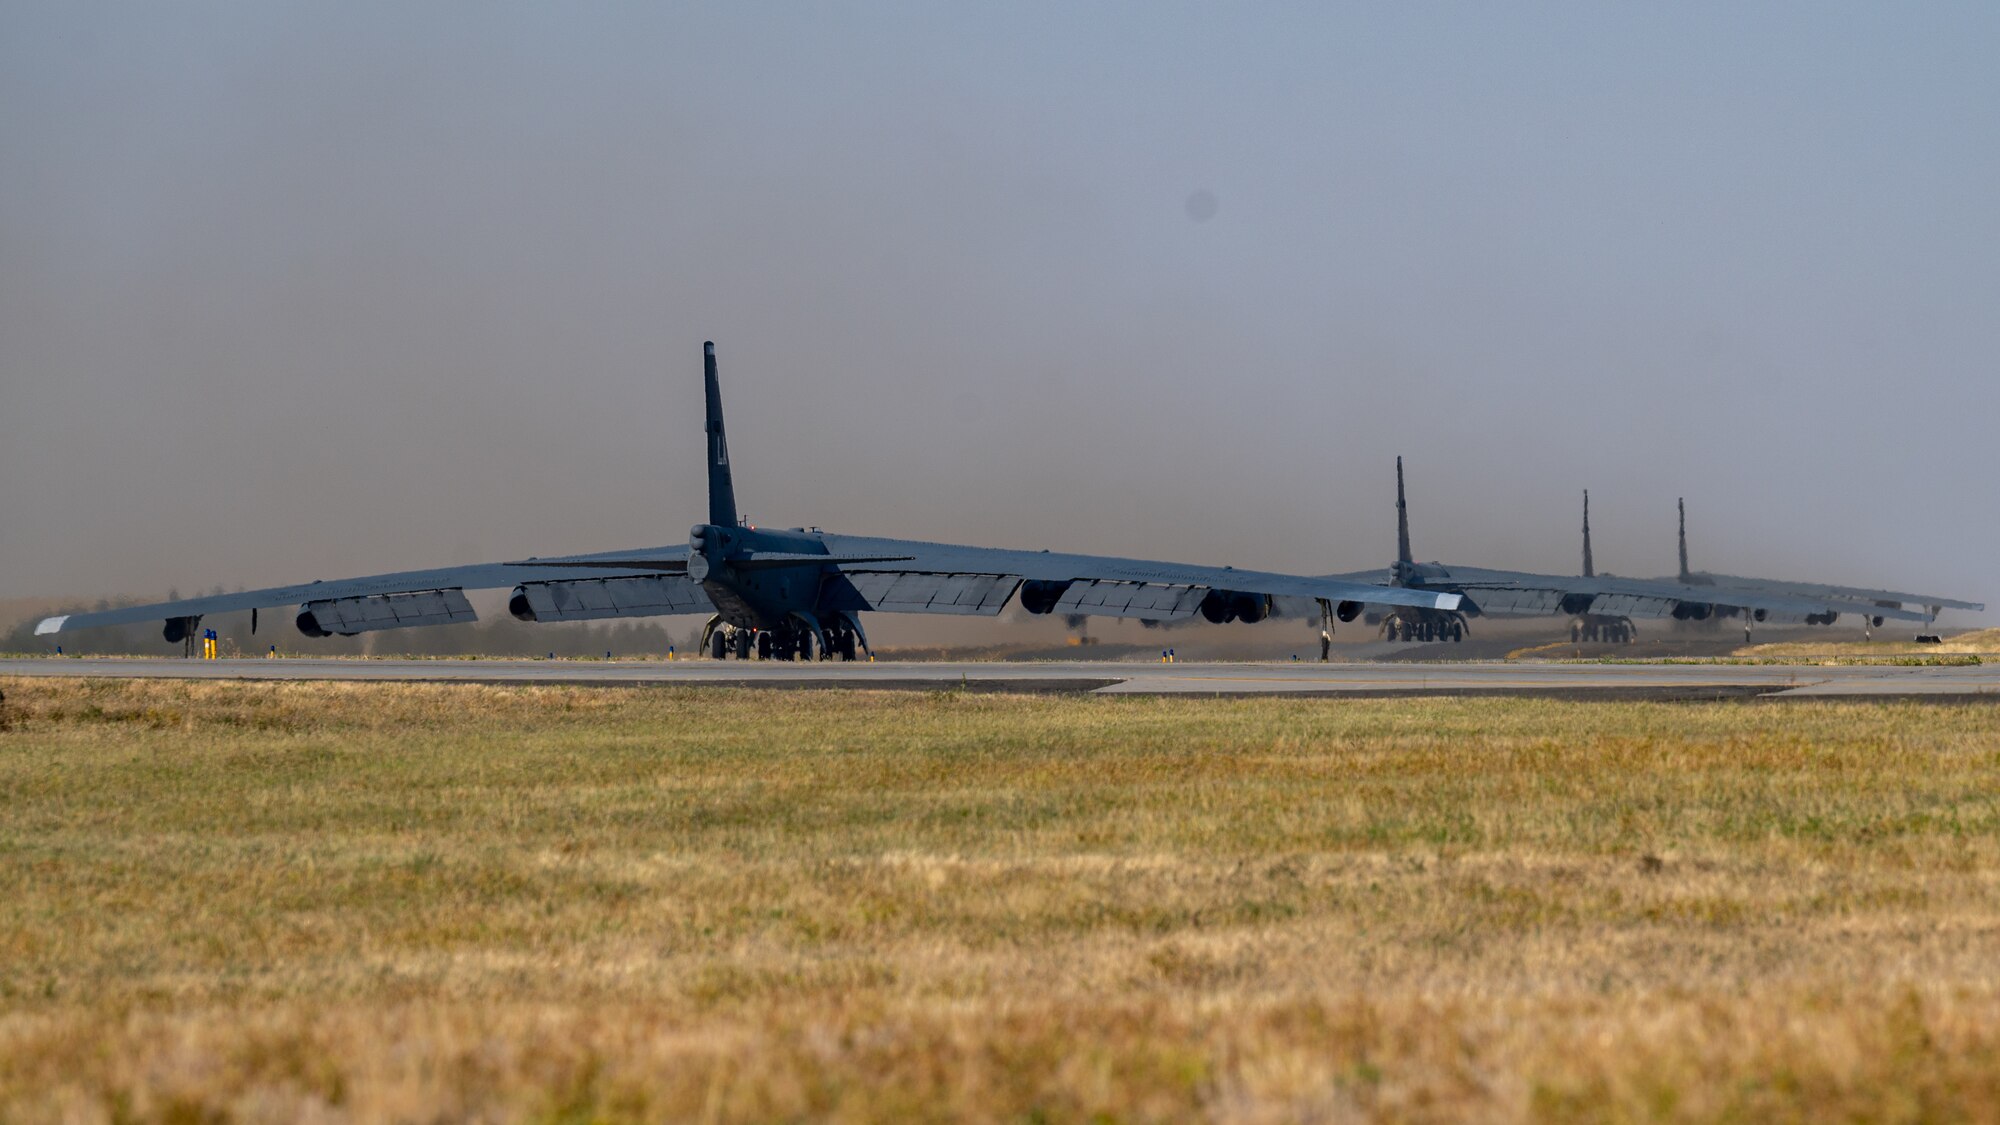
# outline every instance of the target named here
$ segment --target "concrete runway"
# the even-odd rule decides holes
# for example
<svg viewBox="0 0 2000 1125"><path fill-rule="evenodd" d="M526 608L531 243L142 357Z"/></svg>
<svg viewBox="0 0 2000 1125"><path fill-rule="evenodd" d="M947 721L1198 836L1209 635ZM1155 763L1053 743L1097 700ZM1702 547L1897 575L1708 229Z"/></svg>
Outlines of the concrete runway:
<svg viewBox="0 0 2000 1125"><path fill-rule="evenodd" d="M49 658L0 660L0 676L87 677L742 686L782 688L972 689L987 691L1087 691L1105 694L1343 694L1355 696L1481 694L1613 699L1645 698L1702 699L1741 697L2000 698L2000 664L1962 666L1511 663L1183 663L1059 662L1037 663L740 663L735 661L399 660L248 659L230 660Z"/></svg>

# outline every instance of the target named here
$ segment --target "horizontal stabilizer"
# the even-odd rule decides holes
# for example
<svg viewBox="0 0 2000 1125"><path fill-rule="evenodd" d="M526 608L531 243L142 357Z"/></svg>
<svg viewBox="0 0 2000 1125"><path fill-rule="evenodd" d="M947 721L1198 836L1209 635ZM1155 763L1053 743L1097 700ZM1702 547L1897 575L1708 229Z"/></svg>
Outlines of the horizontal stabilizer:
<svg viewBox="0 0 2000 1125"><path fill-rule="evenodd" d="M1598 616L1621 617L1661 618L1670 617L1681 602L1676 598L1633 593L1607 592L1594 597L1587 612Z"/></svg>
<svg viewBox="0 0 2000 1125"><path fill-rule="evenodd" d="M42 620L35 629L35 635L40 636L53 634L59 632L70 615L53 616Z"/></svg>
<svg viewBox="0 0 2000 1125"><path fill-rule="evenodd" d="M507 566L591 569L608 569L680 574L686 572L687 560L683 557L609 559L599 558L565 558L547 559L533 558L506 563Z"/></svg>
<svg viewBox="0 0 2000 1125"><path fill-rule="evenodd" d="M725 558L722 564L739 569L750 570L794 566L858 564L913 561L911 555L842 555L776 552L759 552ZM574 559L530 559L508 564L519 566L633 570L679 574L687 571L687 559L683 557L641 558L610 559L606 558Z"/></svg>
<svg viewBox="0 0 2000 1125"><path fill-rule="evenodd" d="M1472 598L1482 614L1506 616L1533 616L1554 614L1559 611L1563 595L1561 590L1529 588L1474 588Z"/></svg>
<svg viewBox="0 0 2000 1125"><path fill-rule="evenodd" d="M476 620L476 615L460 589L403 592L371 596L310 601L302 607L298 620L300 630L308 636L347 635L384 629L469 622Z"/></svg>
<svg viewBox="0 0 2000 1125"><path fill-rule="evenodd" d="M699 586L683 577L642 576L634 577L523 583L510 598L510 612L519 619L541 622L571 621L713 612L713 604Z"/></svg>
<svg viewBox="0 0 2000 1125"><path fill-rule="evenodd" d="M1114 617L1128 617L1162 621L1176 621L1192 618L1200 609L1209 588L1201 586L1100 580L1078 580L1064 592L1053 608L1054 613Z"/></svg>
<svg viewBox="0 0 2000 1125"><path fill-rule="evenodd" d="M1022 581L1014 575L952 574L912 572L862 572L842 575L829 586L826 604L845 608L850 597L860 599L851 607L877 611L991 616L1000 613Z"/></svg>
<svg viewBox="0 0 2000 1125"><path fill-rule="evenodd" d="M741 569L765 569L781 567L823 564L848 565L913 561L913 557L906 555L826 555L761 552L725 560L726 564Z"/></svg>

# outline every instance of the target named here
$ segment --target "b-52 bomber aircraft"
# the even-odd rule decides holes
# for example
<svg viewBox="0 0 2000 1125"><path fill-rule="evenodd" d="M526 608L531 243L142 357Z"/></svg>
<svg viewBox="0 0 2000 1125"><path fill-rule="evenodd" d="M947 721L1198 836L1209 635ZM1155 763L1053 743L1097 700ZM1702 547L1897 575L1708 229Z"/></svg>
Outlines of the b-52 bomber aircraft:
<svg viewBox="0 0 2000 1125"><path fill-rule="evenodd" d="M1928 620L1933 620L1946 608L1978 612L1985 609L1984 604L1932 595L1807 582L1754 578L1690 570L1687 541L1685 505L1684 498L1677 500L1679 584L1763 592L1781 595L1831 598L1855 604L1870 627L1881 627L1887 614L1870 612L1871 607L1891 610L1914 606L1922 607ZM1828 624L1829 620L1808 623Z"/></svg>
<svg viewBox="0 0 2000 1125"><path fill-rule="evenodd" d="M1118 558L976 547L832 534L815 528L761 529L738 519L713 343L704 344L709 519L691 529L687 545L462 566L312 583L46 618L35 631L44 636L82 628L164 620L167 643L191 642L203 615L250 610L254 632L258 609L297 606L295 627L312 637L475 620L464 590L512 588L508 610L522 621L551 622L709 612L702 646L715 657L853 658L868 645L859 614L870 611L994 616L1012 601L1030 613L1124 617L1157 620L1260 621L1272 614L1274 600L1314 602L1325 625L1356 619L1368 605L1449 614L1462 600L1457 592L1391 588L1352 581Z"/></svg>
<svg viewBox="0 0 2000 1125"><path fill-rule="evenodd" d="M1382 615L1383 636L1389 640L1462 641L1471 617L1483 615L1516 617L1563 615L1571 617L1572 638L1629 643L1637 636L1632 617L1701 621L1742 618L1747 641L1754 623L1833 620L1839 613L1878 614L1919 622L1924 615L1899 608L1872 606L1811 594L1712 588L1659 580L1630 579L1596 573L1590 545L1587 492L1584 501L1583 575L1565 576L1415 562L1412 555L1402 461L1397 457L1398 558L1388 571L1359 572L1328 577L1385 583L1398 588L1461 593L1465 599L1457 609L1396 606Z"/></svg>

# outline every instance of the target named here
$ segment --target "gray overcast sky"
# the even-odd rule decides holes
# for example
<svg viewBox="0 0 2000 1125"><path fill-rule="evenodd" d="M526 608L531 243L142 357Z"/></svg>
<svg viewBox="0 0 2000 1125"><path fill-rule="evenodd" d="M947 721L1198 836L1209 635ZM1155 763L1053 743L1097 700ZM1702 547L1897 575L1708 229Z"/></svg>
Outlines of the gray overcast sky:
<svg viewBox="0 0 2000 1125"><path fill-rule="evenodd" d="M102 4L0 4L0 597L141 594L678 541L703 513L699 343L718 341L740 499L758 523L1322 572L1383 564L1393 555L1392 456L1410 458L1417 553L1453 562L1573 571L1578 489L1592 489L1599 566L1628 574L1672 570L1674 496L1689 497L1699 566L1832 581L1889 582L2000 602L1993 419L2000 408L2000 5L884 5Z"/></svg>

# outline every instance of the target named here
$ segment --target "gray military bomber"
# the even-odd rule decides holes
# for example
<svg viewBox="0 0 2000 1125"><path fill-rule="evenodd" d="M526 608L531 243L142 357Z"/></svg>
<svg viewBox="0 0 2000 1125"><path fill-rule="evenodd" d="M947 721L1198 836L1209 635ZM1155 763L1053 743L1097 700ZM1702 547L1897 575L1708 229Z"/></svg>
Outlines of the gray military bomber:
<svg viewBox="0 0 2000 1125"><path fill-rule="evenodd" d="M1168 623L1200 616L1210 622L1259 621L1272 614L1275 602L1313 605L1325 624L1356 619L1368 606L1452 613L1461 601L1457 593L1381 586L1355 581L1108 557L999 549L833 534L809 527L766 531L738 520L713 343L704 344L709 509L707 522L692 527L687 545L451 567L296 585L49 618L37 625L37 635L163 619L168 643L190 642L204 615L251 610L270 608L298 606L294 624L309 637L475 620L464 590L512 588L508 609L522 621L548 622L710 612L702 646L714 656L853 659L868 646L859 614L868 611L997 616L1011 602L1034 614L1128 617Z"/></svg>
<svg viewBox="0 0 2000 1125"><path fill-rule="evenodd" d="M1396 458L1397 561L1388 569L1328 576L1345 580L1380 582L1407 589L1457 592L1465 598L1462 606L1447 610L1397 606L1382 614L1383 637L1394 641L1462 641L1471 617L1569 616L1572 639L1630 644L1638 634L1633 617L1685 621L1740 620L1747 642L1756 623L1829 625L1843 615L1857 617L1866 625L1879 628L1886 619L1926 624L1935 618L1938 604L1977 609L1979 605L1926 596L1795 583L1762 582L1687 572L1684 521L1680 579L1629 579L1596 571L1590 539L1588 492L1584 492L1582 575L1556 575L1417 561L1412 554L1402 458ZM1924 609L1909 609L1900 602L1921 603Z"/></svg>
<svg viewBox="0 0 2000 1125"><path fill-rule="evenodd" d="M1678 543L1679 572L1674 581L1691 586L1716 587L1727 590L1836 600L1856 606L1859 614L1872 626L1879 628L1890 615L1903 620L1907 616L1900 612L1912 606L1921 608L1925 620L1934 620L1945 608L1981 613L1985 608L1983 603L1944 597L1939 595L1793 580L1781 580L1721 574L1690 570L1687 540L1685 498L1676 501L1679 520Z"/></svg>

